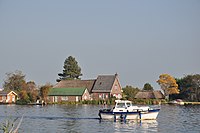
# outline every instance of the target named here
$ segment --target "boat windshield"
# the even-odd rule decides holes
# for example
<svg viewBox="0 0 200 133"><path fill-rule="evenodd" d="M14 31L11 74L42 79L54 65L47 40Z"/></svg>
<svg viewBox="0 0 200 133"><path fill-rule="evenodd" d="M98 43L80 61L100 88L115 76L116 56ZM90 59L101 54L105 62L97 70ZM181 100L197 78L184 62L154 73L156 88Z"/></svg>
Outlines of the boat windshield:
<svg viewBox="0 0 200 133"><path fill-rule="evenodd" d="M119 108L125 108L125 106L126 108L125 103L117 103L116 107Z"/></svg>

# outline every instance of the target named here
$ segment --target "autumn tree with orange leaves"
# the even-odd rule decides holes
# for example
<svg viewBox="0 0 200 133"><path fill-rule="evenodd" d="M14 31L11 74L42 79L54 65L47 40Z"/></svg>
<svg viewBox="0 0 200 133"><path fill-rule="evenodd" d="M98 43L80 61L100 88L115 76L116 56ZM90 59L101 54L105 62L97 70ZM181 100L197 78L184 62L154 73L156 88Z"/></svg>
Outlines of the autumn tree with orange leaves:
<svg viewBox="0 0 200 133"><path fill-rule="evenodd" d="M174 78L168 74L162 74L159 76L159 80L157 82L161 87L162 91L163 90L165 95L168 100L169 96L169 95L174 94L179 94L178 84L176 82L175 78Z"/></svg>

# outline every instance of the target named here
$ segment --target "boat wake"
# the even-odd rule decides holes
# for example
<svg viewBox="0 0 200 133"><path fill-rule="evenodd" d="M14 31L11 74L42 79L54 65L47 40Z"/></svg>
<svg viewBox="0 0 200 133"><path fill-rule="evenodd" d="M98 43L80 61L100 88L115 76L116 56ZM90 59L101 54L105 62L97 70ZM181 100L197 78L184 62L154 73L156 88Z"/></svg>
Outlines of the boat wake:
<svg viewBox="0 0 200 133"><path fill-rule="evenodd" d="M92 120L92 119L96 120L100 120L100 118L94 118L90 117L92 118L88 117L77 118L75 117L63 117L59 116L61 117L51 116L23 116L24 119L40 119L55 120L60 120L58 119L67 120ZM15 119L16 118L21 118L21 116L9 116L11 118ZM0 117L5 118L9 117L8 116L1 116Z"/></svg>

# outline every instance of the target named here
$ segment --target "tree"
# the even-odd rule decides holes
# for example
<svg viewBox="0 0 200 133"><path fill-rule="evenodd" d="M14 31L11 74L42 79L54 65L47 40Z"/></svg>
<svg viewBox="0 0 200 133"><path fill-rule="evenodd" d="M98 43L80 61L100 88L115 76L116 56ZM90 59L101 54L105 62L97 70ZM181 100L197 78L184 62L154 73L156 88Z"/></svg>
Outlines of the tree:
<svg viewBox="0 0 200 133"><path fill-rule="evenodd" d="M200 74L197 74L193 75L188 75L180 79L176 79L177 83L179 87L180 93L178 96L178 98L185 99L183 100L190 101L200 101Z"/></svg>
<svg viewBox="0 0 200 133"><path fill-rule="evenodd" d="M39 96L38 90L34 90L27 92L29 99L31 102L35 102L38 101L36 100L40 98L39 97L38 94Z"/></svg>
<svg viewBox="0 0 200 133"><path fill-rule="evenodd" d="M143 89L144 90L148 90L152 91L153 89L153 88L150 83L145 83Z"/></svg>
<svg viewBox="0 0 200 133"><path fill-rule="evenodd" d="M39 90L40 90L40 95L43 100L47 101L47 97L49 92L49 89L53 87L50 83L46 83L48 84L41 86Z"/></svg>
<svg viewBox="0 0 200 133"><path fill-rule="evenodd" d="M191 98L192 99L194 100L192 101L200 101L200 75L193 75L192 84L192 90L193 94Z"/></svg>
<svg viewBox="0 0 200 133"><path fill-rule="evenodd" d="M25 75L20 71L17 70L17 71L9 73L6 73L6 77L7 76L5 81L4 82L3 86L5 90L11 90L16 92L20 95L18 95L20 100L16 101L20 104L26 104L30 102L35 102L38 97L38 90L34 81L31 81L26 83L25 79Z"/></svg>
<svg viewBox="0 0 200 133"><path fill-rule="evenodd" d="M128 85L124 88L122 88L123 92L123 97L124 97L129 100L133 100L136 94L138 93L139 89L137 87L135 88L131 86L128 86Z"/></svg>
<svg viewBox="0 0 200 133"><path fill-rule="evenodd" d="M28 94L26 90L22 90L19 92L19 96L20 98L18 102L17 100L18 104L20 100L21 105L22 104L26 104L31 102L30 101Z"/></svg>
<svg viewBox="0 0 200 133"><path fill-rule="evenodd" d="M27 86L26 91L28 95L30 101L32 102L36 102L36 101L38 98L38 89L34 81L29 81L28 83L27 81Z"/></svg>
<svg viewBox="0 0 200 133"><path fill-rule="evenodd" d="M157 82L161 87L162 91L163 90L166 97L169 98L169 95L172 94L179 94L178 85L176 82L176 81L173 77L168 74L162 74L159 76L159 80Z"/></svg>
<svg viewBox="0 0 200 133"><path fill-rule="evenodd" d="M8 90L19 91L23 89L26 89L27 85L26 87L25 75L20 71L16 70L15 72L7 73L6 72L6 76L7 76L5 81L4 82L3 86L5 90Z"/></svg>
<svg viewBox="0 0 200 133"><path fill-rule="evenodd" d="M26 83L27 85L27 86L26 90L29 91L38 90L38 89L34 81L30 81Z"/></svg>
<svg viewBox="0 0 200 133"><path fill-rule="evenodd" d="M58 80L57 78L57 82L58 82L62 80L67 80L76 79L80 79L79 76L82 76L81 71L81 69L78 65L78 63L74 57L70 56L65 60L64 64L63 69L64 67L63 73L59 73L58 76L60 76Z"/></svg>

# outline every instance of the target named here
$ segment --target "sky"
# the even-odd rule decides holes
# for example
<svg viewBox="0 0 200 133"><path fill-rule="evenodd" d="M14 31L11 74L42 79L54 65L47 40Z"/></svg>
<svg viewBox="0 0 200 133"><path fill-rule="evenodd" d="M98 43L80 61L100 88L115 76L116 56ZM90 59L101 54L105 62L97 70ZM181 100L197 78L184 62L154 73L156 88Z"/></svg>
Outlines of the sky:
<svg viewBox="0 0 200 133"><path fill-rule="evenodd" d="M103 0L99 1L89 0L75 0L71 1L65 0L34 0L30 1L24 0L0 0L0 87L1 89L6 78L6 73L18 70L22 71L26 76L26 81L35 81L37 85L43 85L48 82L55 84L58 77L58 73L62 72L65 59L70 56L74 56L82 70L82 79L95 79L99 75L111 75L118 73L120 82L122 87L129 85L136 87L143 88L145 83L150 83L156 89L161 89L156 82L161 74L166 73L178 79L190 74L200 74L200 0L148 0Z"/></svg>

